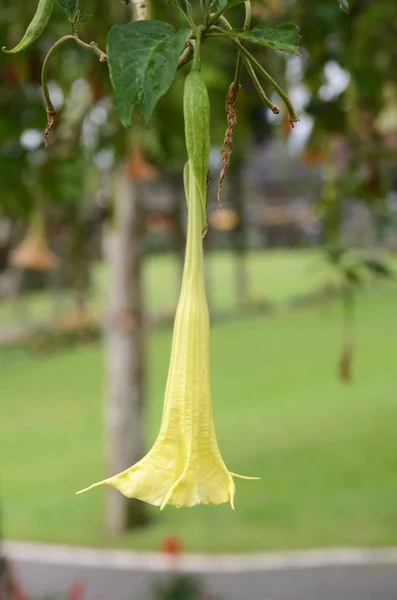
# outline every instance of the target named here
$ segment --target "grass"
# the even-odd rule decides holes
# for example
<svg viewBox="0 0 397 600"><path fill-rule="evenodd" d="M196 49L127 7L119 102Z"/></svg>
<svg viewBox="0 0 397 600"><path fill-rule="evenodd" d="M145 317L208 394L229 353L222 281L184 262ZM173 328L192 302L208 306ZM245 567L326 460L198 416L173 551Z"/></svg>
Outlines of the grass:
<svg viewBox="0 0 397 600"><path fill-rule="evenodd" d="M276 252L256 251L249 252L247 256L247 272L250 288L249 293L252 301L266 301L280 304L294 296L299 297L319 290L325 283L325 271L321 267L320 254L310 250L304 250L297 252L280 250ZM174 310L178 298L180 282L180 266L175 254L149 256L145 259L144 270L145 292L147 308L154 314L164 314ZM24 322L41 322L53 318L56 302L61 302L60 310L69 311L73 309L73 300L70 293L66 292L56 299L46 292L29 294L28 300L23 300L19 311L13 299L6 301L0 301L0 327L8 327L13 324ZM209 300L213 310L229 310L235 307L234 257L230 251L209 253L206 263L209 285ZM102 311L107 295L107 284L106 271L102 265L98 264L95 270L93 292L90 299L90 307L97 311Z"/></svg>
<svg viewBox="0 0 397 600"><path fill-rule="evenodd" d="M236 511L227 506L178 509L167 507L162 513L150 507L153 520L150 527L114 540L106 536L102 517L105 492L102 488L76 498L73 492L103 477L103 358L100 346L89 346L6 365L1 372L0 416L1 495L5 534L7 538L158 550L165 535L178 535L186 549L194 551L236 552L286 548L351 545L375 546L397 544L397 367L397 315L395 290L388 286L361 296L357 317L357 351L354 384L344 387L336 378L341 319L338 304L316 309L302 309L273 316L245 316L232 322L215 324L212 331L212 387L218 440L225 462L232 471L261 477L260 482L236 481ZM171 331L164 330L151 333L149 348L148 446L157 434L169 356ZM281 277L278 289L267 288L281 299L288 285L280 274L282 252L274 280ZM260 276L253 289L259 289ZM271 273L271 265L262 270Z"/></svg>

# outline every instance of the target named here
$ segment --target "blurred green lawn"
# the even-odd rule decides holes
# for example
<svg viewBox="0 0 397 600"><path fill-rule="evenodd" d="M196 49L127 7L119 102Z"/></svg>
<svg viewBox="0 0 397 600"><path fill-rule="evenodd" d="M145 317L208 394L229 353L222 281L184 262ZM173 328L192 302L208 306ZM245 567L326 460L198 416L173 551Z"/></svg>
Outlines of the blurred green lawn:
<svg viewBox="0 0 397 600"><path fill-rule="evenodd" d="M300 297L319 290L325 283L327 275L322 262L320 253L311 250L295 252L282 250L273 252L253 251L247 254L247 270L250 298L252 302L263 301L281 303L294 297ZM180 264L175 254L147 256L144 263L145 298L148 309L155 314L167 314L175 308L180 288ZM236 291L234 260L232 253L228 251L208 253L206 261L207 272L209 283L209 300L213 309L224 311L235 307ZM18 311L13 299L6 301L0 301L0 327L23 321L37 322L46 321L54 316L54 299L49 293L31 293L23 311ZM94 271L94 284L89 303L92 308L99 311L103 308L106 300L106 271L102 264L98 264ZM71 293L59 290L61 309L70 311L73 306Z"/></svg>
<svg viewBox="0 0 397 600"><path fill-rule="evenodd" d="M227 466L235 472L262 477L260 481L236 481L236 511L227 506L214 507L150 509L153 525L117 540L106 537L102 518L105 490L99 489L77 498L73 492L104 477L103 406L104 359L99 344L4 364L0 378L0 413L1 499L5 534L8 538L119 547L159 549L165 535L178 535L187 550L232 552L269 549L351 545L388 545L397 543L397 319L396 289L390 285L362 294L357 310L357 351L354 384L345 387L335 378L341 335L341 317L338 302L326 307L296 310L272 316L249 316L213 325L211 349L212 387L218 441ZM170 349L171 330L153 331L149 345L149 382L148 447L158 430ZM267 290L280 300L294 293L300 294L299 285L285 293L292 280L299 279L293 257L283 272L284 253L276 254L274 265L261 266L263 282L259 277L253 288L259 290L259 280L265 290L272 271L276 272ZM167 273L162 272L164 292L171 287Z"/></svg>

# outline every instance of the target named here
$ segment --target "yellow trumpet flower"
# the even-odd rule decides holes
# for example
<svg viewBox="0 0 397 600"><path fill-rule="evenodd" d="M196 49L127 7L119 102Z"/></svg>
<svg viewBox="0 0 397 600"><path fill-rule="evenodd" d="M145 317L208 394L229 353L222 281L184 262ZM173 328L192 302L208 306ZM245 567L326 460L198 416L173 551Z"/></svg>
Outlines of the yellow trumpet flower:
<svg viewBox="0 0 397 600"><path fill-rule="evenodd" d="M84 492L98 486L113 486L127 497L140 499L163 509L168 503L178 507L186 507L198 504L221 504L229 501L234 509L235 484L232 478L255 479L236 475L228 470L223 461L218 448L213 419L210 386L209 363L209 315L205 291L202 238L202 201L199 188L188 161L185 168L185 186L189 213L186 251L181 293L176 313L169 371L160 431L152 448L144 458L127 470L78 492Z"/></svg>

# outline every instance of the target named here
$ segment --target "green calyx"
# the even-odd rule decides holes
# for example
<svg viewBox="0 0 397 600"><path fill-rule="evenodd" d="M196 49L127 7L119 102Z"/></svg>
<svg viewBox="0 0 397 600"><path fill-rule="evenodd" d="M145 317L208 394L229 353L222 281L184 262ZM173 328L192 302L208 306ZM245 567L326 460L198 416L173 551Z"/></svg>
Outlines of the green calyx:
<svg viewBox="0 0 397 600"><path fill-rule="evenodd" d="M187 173L194 178L198 194L200 198L202 218L202 230L204 235L207 228L206 212L207 198L207 180L210 146L210 104L207 89L198 70L192 70L187 76L185 81L184 96L184 107L185 135L188 158L188 163L185 169L185 186L186 182Z"/></svg>

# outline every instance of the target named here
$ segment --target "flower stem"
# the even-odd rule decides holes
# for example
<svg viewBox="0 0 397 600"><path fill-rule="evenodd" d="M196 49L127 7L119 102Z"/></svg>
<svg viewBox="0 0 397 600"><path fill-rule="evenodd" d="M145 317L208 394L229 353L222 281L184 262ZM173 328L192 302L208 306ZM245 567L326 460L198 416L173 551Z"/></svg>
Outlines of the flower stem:
<svg viewBox="0 0 397 600"><path fill-rule="evenodd" d="M287 94L272 77L252 55L236 37L233 37L233 30L230 24L225 17L220 16L218 21L222 24L223 28L213 26L212 31L216 32L215 35L227 36L238 48L243 55L262 76L274 89L283 101L287 109L290 122L292 124L300 120L296 114L291 102Z"/></svg>
<svg viewBox="0 0 397 600"><path fill-rule="evenodd" d="M205 27L201 26L197 28L196 37L194 49L194 53L192 66L192 70L200 70L200 61L201 47L202 35L204 28Z"/></svg>
<svg viewBox="0 0 397 600"><path fill-rule="evenodd" d="M249 61L244 57L244 62L251 79L260 98L265 105L275 114L279 114L280 110L278 106L272 103L266 94L262 87L254 69Z"/></svg>
<svg viewBox="0 0 397 600"><path fill-rule="evenodd" d="M239 86L240 82L242 68L243 58L241 51L239 51L237 57L235 72L234 83L237 86ZM243 28L244 31L248 31L251 25L252 11L251 1L247 0L245 3L245 20Z"/></svg>
<svg viewBox="0 0 397 600"><path fill-rule="evenodd" d="M107 55L101 50L99 48L95 42L88 44L83 41L76 35L71 35L71 34L62 37L55 42L48 52L44 60L42 68L41 81L46 109L47 115L47 125L44 136L45 145L47 148L48 142L48 135L55 122L56 115L56 111L51 99L48 87L48 72L49 62L55 51L62 45L67 42L72 41L82 48L91 52L99 58L100 62L107 63Z"/></svg>

